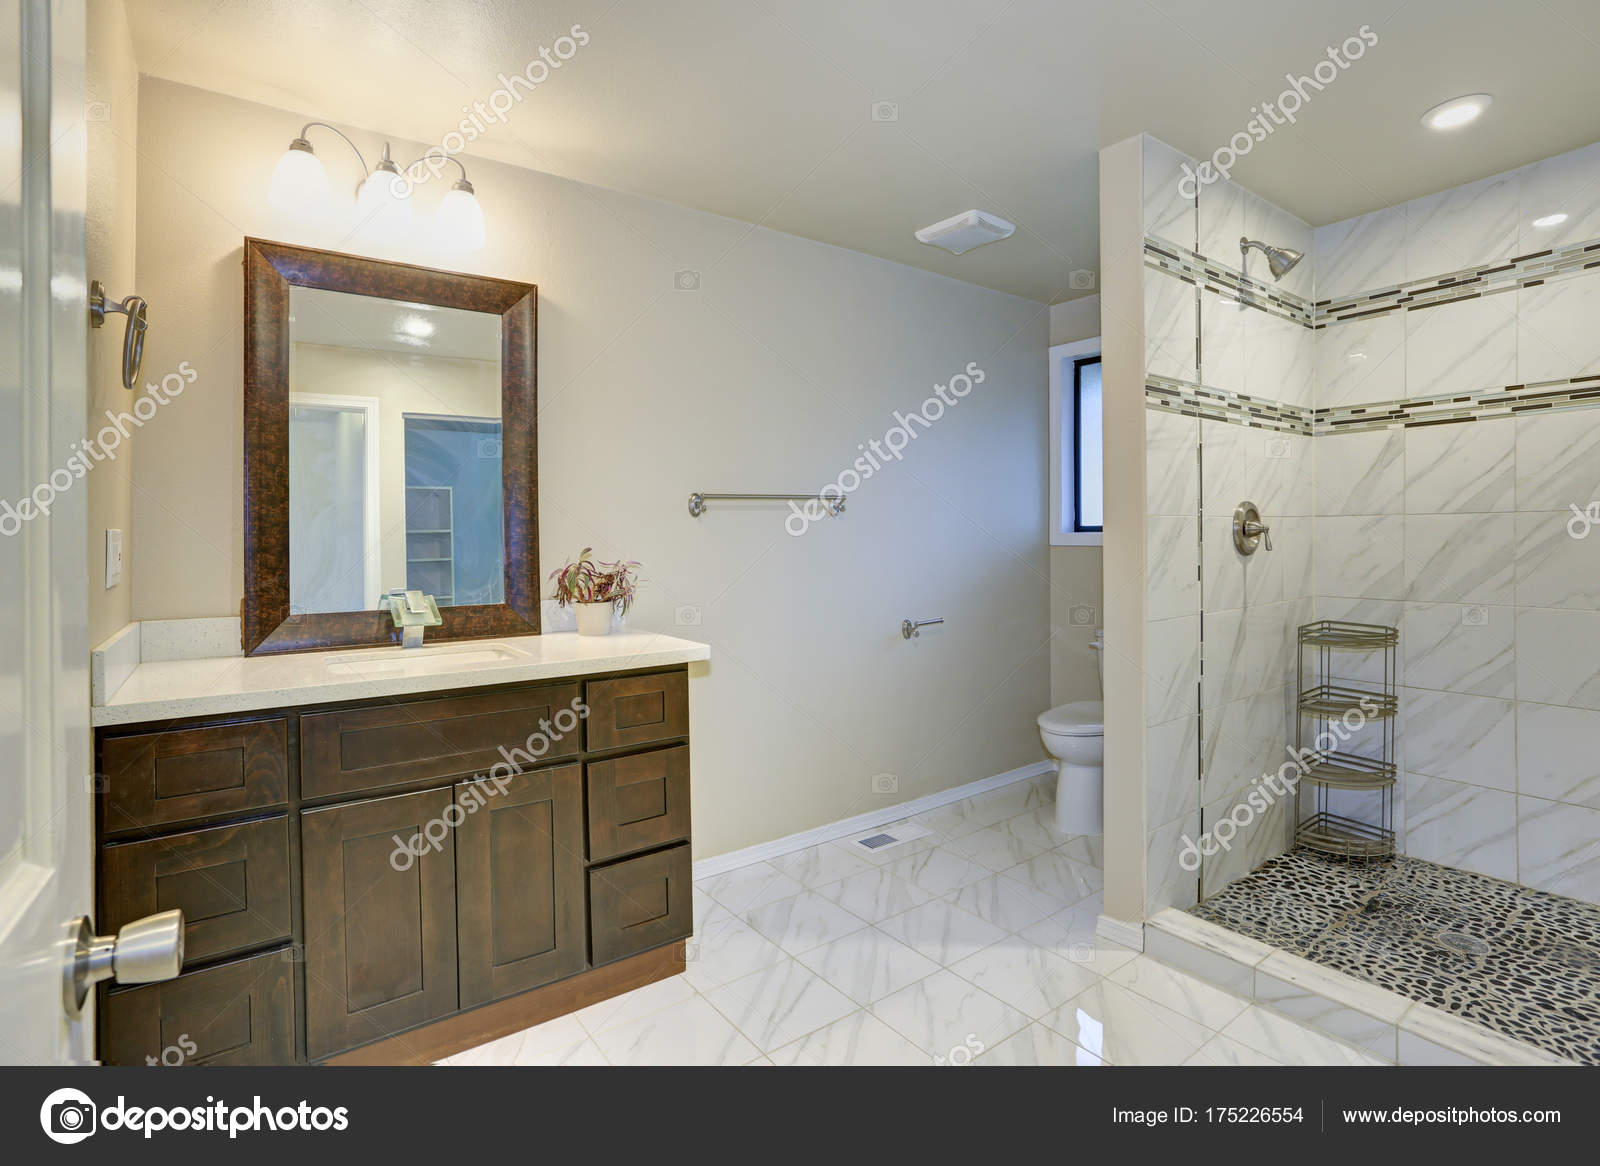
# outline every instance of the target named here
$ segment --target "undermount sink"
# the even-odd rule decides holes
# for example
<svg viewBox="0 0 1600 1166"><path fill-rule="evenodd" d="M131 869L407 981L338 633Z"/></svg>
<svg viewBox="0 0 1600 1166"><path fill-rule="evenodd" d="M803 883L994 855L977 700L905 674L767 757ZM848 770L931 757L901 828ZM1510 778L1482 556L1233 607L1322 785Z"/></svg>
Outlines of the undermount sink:
<svg viewBox="0 0 1600 1166"><path fill-rule="evenodd" d="M427 673L433 671L444 672L471 665L508 663L527 658L521 650L502 644L473 644L469 645L444 645L414 649L396 647L340 654L323 662L330 672L363 677Z"/></svg>

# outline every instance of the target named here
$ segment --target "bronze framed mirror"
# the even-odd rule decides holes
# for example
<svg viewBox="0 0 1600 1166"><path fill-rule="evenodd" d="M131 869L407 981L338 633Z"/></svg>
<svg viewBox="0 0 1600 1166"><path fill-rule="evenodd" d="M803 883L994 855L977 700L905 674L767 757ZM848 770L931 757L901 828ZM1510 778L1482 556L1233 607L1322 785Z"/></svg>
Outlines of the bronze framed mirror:
<svg viewBox="0 0 1600 1166"><path fill-rule="evenodd" d="M252 239L244 243L244 652L254 654L390 644L401 638L382 599L397 588L434 595L443 623L426 631L429 640L537 634L540 630L536 487L536 286Z"/></svg>

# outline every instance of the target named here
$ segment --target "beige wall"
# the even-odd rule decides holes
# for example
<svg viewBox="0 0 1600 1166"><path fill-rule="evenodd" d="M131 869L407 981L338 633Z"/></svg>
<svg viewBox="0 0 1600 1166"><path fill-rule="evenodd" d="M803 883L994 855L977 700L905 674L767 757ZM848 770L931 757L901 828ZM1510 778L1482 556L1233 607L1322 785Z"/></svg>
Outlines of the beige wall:
<svg viewBox="0 0 1600 1166"><path fill-rule="evenodd" d="M1051 704L1101 699L1097 654L1090 646L1096 628L1101 625L1101 591L1102 549L1097 546L1051 546L1050 559L1052 651L1051 658ZM1100 336L1099 295L1091 295L1050 307L1049 343L1053 346Z"/></svg>
<svg viewBox="0 0 1600 1166"><path fill-rule="evenodd" d="M147 78L141 94L139 276L164 326L153 333L146 364L158 374L188 359L200 379L141 436L133 544L138 618L235 614L241 595L241 238L250 234L539 283L540 517L542 573L584 548L643 561L646 581L630 623L709 641L714 659L693 678L696 855L704 858L1041 760L1034 718L1049 700L1050 606L1045 530L1047 313L1043 305L732 220L467 158L489 225L491 248L470 260L418 245L385 248L278 218L264 203L271 169L302 121L325 111L289 113ZM972 361L987 378L851 497L847 515L789 537L781 508L721 504L697 521L685 512L689 492L819 490L891 426ZM354 181L353 161L336 141L316 142L336 184ZM949 620L909 643L897 631L906 616ZM383 139L350 130L370 158ZM698 290L678 290L684 271L699 272ZM423 147L396 141L395 155L415 158ZM441 192L423 188L416 201L428 211Z"/></svg>
<svg viewBox="0 0 1600 1166"><path fill-rule="evenodd" d="M135 276L135 223L139 79L123 0L89 0L87 11L87 63L86 96L94 114L88 122L86 235L88 276L105 284L108 295L120 298L137 291ZM133 436L118 445L115 459L99 462L87 479L90 644L96 644L130 621L133 587L128 556L132 519ZM124 317L112 316L103 331L89 331L87 412L93 429L100 427L106 410L125 411L135 396L122 388L120 374ZM124 568L122 584L109 590L104 587L105 529L124 531Z"/></svg>

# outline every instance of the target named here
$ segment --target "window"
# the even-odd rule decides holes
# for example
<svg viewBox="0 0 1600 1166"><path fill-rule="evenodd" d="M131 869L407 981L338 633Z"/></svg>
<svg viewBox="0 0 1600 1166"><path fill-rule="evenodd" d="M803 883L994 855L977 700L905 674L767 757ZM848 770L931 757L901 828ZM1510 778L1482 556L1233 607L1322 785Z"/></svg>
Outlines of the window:
<svg viewBox="0 0 1600 1166"><path fill-rule="evenodd" d="M1101 545L1103 536L1103 480L1101 342L1096 339L1054 346L1050 350L1051 499L1050 540L1053 545Z"/></svg>

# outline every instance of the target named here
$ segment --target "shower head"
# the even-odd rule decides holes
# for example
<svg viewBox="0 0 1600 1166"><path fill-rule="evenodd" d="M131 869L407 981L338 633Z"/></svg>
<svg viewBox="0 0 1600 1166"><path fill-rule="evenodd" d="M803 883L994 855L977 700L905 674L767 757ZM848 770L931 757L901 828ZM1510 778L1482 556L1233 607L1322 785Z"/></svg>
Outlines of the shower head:
<svg viewBox="0 0 1600 1166"><path fill-rule="evenodd" d="M1241 237L1241 267L1243 267L1250 248L1257 248L1266 256L1270 272L1275 281L1280 280L1303 259L1303 252L1294 249L1277 247L1260 241Z"/></svg>

